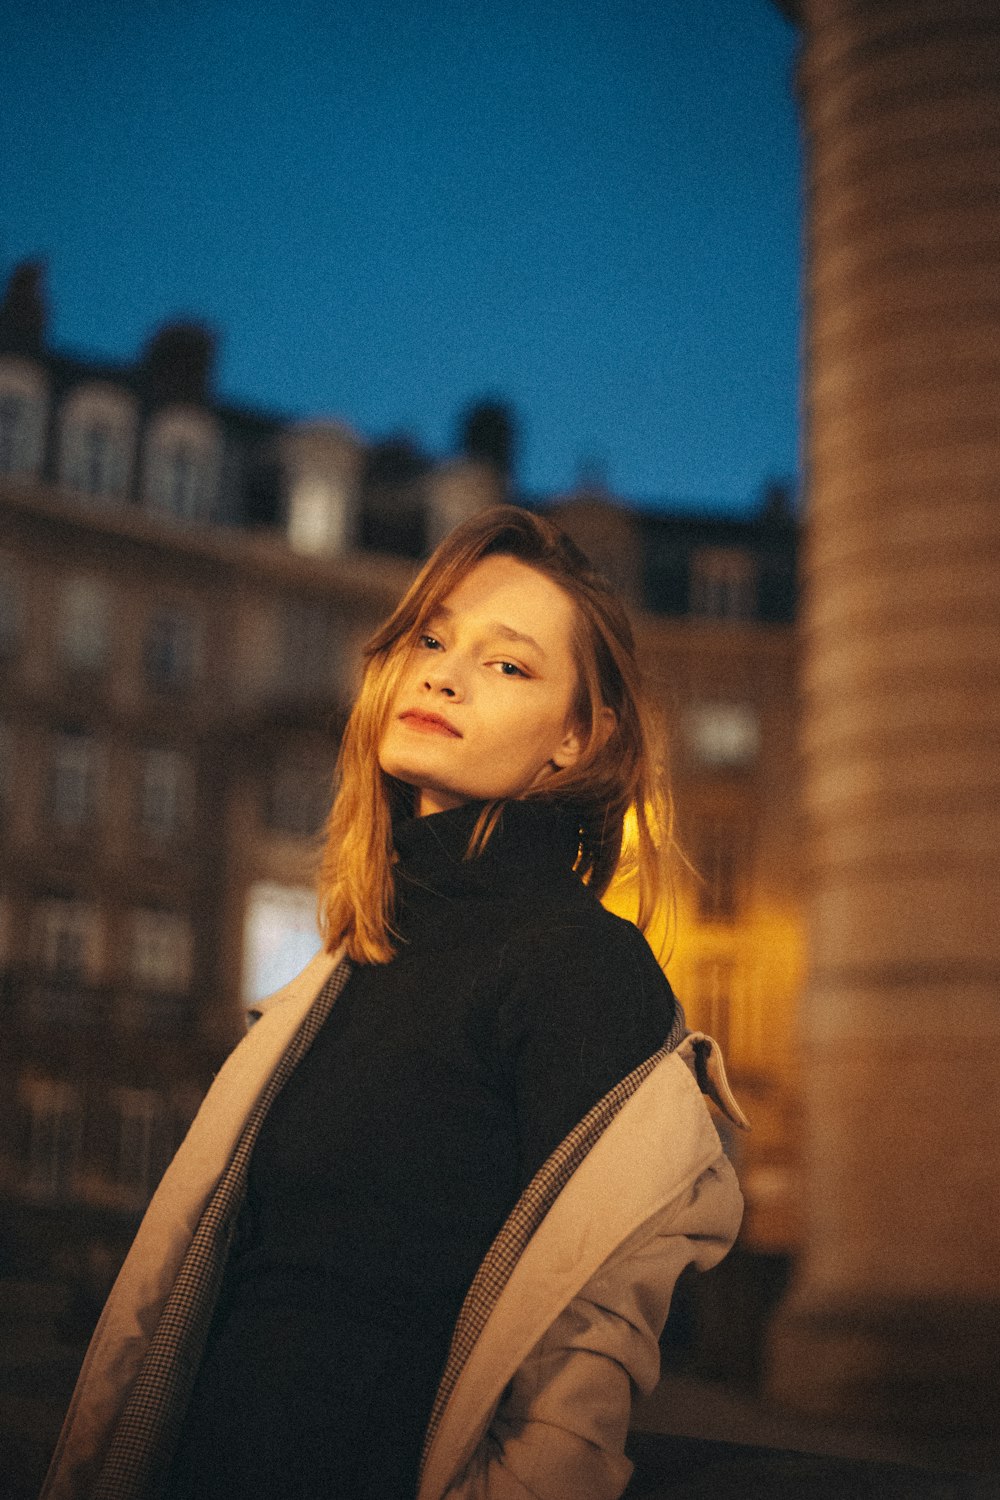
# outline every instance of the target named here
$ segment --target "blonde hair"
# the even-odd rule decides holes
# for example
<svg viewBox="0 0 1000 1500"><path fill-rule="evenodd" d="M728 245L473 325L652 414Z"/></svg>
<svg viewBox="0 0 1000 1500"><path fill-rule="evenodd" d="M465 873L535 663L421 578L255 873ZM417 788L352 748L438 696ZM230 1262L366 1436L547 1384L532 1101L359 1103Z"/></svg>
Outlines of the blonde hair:
<svg viewBox="0 0 1000 1500"><path fill-rule="evenodd" d="M388 962L393 956L394 865L393 819L413 810L413 790L381 771L379 747L402 669L429 616L476 564L490 555L512 556L552 580L570 596L575 606L573 652L579 677L573 715L584 744L576 764L556 772L524 798L568 807L579 820L578 873L600 898L623 863L623 826L631 808L636 822L628 860L639 891L637 925L647 933L656 914L671 904L672 811L658 722L640 674L632 629L621 602L576 545L551 522L512 505L487 509L453 530L436 549L388 619L367 642L365 678L343 733L319 873L319 919L327 949L343 944L356 962ZM484 807L471 836L468 858L481 852L495 828L503 803L499 800ZM608 733L605 707L612 711L615 726Z"/></svg>

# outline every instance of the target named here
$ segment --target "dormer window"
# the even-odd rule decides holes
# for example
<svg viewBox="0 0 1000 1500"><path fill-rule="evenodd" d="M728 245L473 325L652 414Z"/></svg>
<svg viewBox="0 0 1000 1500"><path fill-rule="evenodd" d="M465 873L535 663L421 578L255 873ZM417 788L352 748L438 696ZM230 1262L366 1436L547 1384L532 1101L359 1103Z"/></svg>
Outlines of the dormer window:
<svg viewBox="0 0 1000 1500"><path fill-rule="evenodd" d="M47 388L44 376L29 360L7 356L0 359L0 475L15 477L34 475L40 470L42 462L47 408Z"/></svg>
<svg viewBox="0 0 1000 1500"><path fill-rule="evenodd" d="M63 407L60 437L60 483L67 488L98 499L121 499L126 497L130 487L135 443L136 421L134 404L129 396L111 386L98 384L79 388L70 395Z"/></svg>
<svg viewBox="0 0 1000 1500"><path fill-rule="evenodd" d="M690 609L692 614L717 620L740 621L754 619L757 614L758 569L755 558L748 552L738 548L706 547L697 550L692 558Z"/></svg>
<svg viewBox="0 0 1000 1500"><path fill-rule="evenodd" d="M215 421L204 413L191 409L175 408L159 414L154 420L148 434L143 492L145 502L150 509L182 521L211 521L216 513L220 464L219 439Z"/></svg>

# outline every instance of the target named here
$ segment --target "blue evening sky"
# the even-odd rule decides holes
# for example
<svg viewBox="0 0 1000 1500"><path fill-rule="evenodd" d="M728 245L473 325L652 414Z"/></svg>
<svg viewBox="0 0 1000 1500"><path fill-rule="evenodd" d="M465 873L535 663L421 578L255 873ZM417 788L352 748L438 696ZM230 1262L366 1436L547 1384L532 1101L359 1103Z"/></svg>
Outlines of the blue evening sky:
<svg viewBox="0 0 1000 1500"><path fill-rule="evenodd" d="M179 314L209 321L221 335L217 389L229 400L297 415L340 417L369 438L407 430L437 455L451 449L457 415L475 397L510 401L520 426L518 480L534 492L570 488L583 466L601 472L613 492L637 501L737 511L755 503L766 480L796 471L800 167L792 85L795 33L765 0L387 0L46 0L5 9L0 30L0 273L30 253L46 257L56 345L131 360L158 322Z"/></svg>

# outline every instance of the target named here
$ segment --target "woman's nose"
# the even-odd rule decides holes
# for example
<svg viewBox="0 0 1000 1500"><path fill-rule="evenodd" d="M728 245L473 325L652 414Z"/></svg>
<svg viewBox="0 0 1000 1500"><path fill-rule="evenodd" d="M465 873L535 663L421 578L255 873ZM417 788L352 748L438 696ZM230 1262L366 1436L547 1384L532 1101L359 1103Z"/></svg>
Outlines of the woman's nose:
<svg viewBox="0 0 1000 1500"><path fill-rule="evenodd" d="M460 675L453 664L442 661L424 669L424 687L431 692L442 695L450 699L459 699L462 695Z"/></svg>

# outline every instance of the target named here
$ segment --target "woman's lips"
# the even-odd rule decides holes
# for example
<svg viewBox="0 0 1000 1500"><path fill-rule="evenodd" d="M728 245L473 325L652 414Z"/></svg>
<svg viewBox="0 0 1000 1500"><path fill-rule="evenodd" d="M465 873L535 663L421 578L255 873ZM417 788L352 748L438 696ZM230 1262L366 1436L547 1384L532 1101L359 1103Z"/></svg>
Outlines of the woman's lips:
<svg viewBox="0 0 1000 1500"><path fill-rule="evenodd" d="M426 732L443 734L453 737L462 737L460 732L456 728L440 715L417 710L409 710L399 715L400 721L415 729Z"/></svg>

